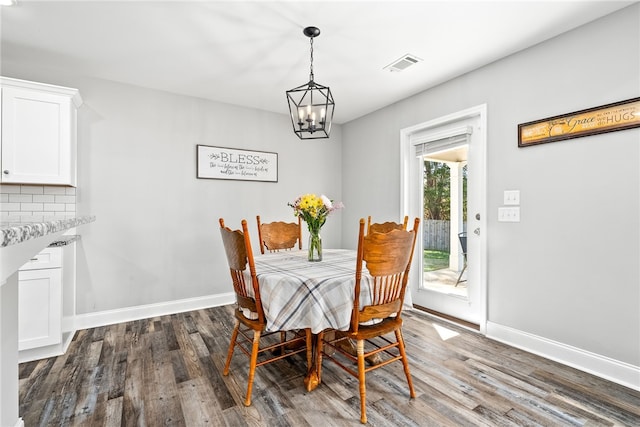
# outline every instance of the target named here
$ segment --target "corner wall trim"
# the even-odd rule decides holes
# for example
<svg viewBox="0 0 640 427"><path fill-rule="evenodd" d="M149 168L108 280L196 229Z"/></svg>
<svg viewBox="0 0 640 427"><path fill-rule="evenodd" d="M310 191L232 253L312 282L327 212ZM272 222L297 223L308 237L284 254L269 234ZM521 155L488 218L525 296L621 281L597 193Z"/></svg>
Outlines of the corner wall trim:
<svg viewBox="0 0 640 427"><path fill-rule="evenodd" d="M77 314L74 321L75 329L84 329L137 320L153 317L178 313L188 311L231 304L235 301L235 294L232 292L199 297L130 307L119 309L81 314Z"/></svg>
<svg viewBox="0 0 640 427"><path fill-rule="evenodd" d="M495 340L580 370L627 387L640 391L640 367L636 366L545 338L492 322L488 322L486 336Z"/></svg>

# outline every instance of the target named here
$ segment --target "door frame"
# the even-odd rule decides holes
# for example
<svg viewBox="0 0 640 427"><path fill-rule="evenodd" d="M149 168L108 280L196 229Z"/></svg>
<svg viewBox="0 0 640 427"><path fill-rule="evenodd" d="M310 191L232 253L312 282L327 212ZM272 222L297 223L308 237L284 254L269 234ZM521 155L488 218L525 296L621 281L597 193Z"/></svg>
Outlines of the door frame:
<svg viewBox="0 0 640 427"><path fill-rule="evenodd" d="M486 205L487 195L487 164L486 160L487 122L487 104L483 104L405 128L400 130L400 170L401 174L400 191L400 212L404 212L411 217L423 217L422 206L417 206L410 190L416 186L411 185L416 173L416 169L419 162L415 155L412 138L416 134L467 119L477 119L478 127L473 129L474 135L473 143L480 147L483 166L479 177L480 183L479 209L481 217L479 221L479 227L481 232L479 236L479 261L478 265L479 289L480 298L478 302L479 322L479 330L481 334L486 334L487 313L487 213ZM423 278L422 257L414 255L410 275L410 289L417 289L417 284L422 283ZM416 242L416 254L423 254L422 237ZM419 232L422 236L422 220Z"/></svg>

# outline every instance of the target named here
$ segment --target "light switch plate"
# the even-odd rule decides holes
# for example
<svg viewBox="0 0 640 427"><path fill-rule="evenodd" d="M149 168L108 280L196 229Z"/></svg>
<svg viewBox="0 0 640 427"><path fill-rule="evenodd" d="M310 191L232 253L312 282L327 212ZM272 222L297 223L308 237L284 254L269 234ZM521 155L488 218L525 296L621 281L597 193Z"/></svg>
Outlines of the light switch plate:
<svg viewBox="0 0 640 427"><path fill-rule="evenodd" d="M520 222L520 207L498 207L498 222Z"/></svg>
<svg viewBox="0 0 640 427"><path fill-rule="evenodd" d="M520 203L520 191L518 190L505 190L504 193L504 205L519 205Z"/></svg>

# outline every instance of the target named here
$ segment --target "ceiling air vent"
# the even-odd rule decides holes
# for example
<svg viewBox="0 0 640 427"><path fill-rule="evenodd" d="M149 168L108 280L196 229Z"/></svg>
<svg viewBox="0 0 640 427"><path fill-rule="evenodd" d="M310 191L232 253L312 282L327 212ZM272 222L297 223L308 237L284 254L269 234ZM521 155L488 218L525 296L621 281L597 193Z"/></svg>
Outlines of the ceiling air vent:
<svg viewBox="0 0 640 427"><path fill-rule="evenodd" d="M397 60L383 68L384 70L388 70L392 72L398 72L402 71L411 66L423 60L411 54L406 54Z"/></svg>

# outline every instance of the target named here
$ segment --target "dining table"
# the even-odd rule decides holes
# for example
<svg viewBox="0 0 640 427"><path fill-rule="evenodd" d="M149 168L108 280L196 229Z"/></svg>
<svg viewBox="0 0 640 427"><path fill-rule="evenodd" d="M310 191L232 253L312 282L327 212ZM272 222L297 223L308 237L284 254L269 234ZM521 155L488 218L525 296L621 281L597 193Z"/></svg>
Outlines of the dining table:
<svg viewBox="0 0 640 427"><path fill-rule="evenodd" d="M267 331L292 331L309 328L314 335L326 330L345 331L349 329L354 298L356 262L356 251L347 249L323 249L321 261L309 261L307 251L282 251L257 255L254 259L262 304L265 316ZM360 306L371 303L371 281L369 276L363 272L359 300ZM315 372L317 377L316 359L314 356L314 366L310 367L305 382L309 392L317 385L313 378Z"/></svg>

